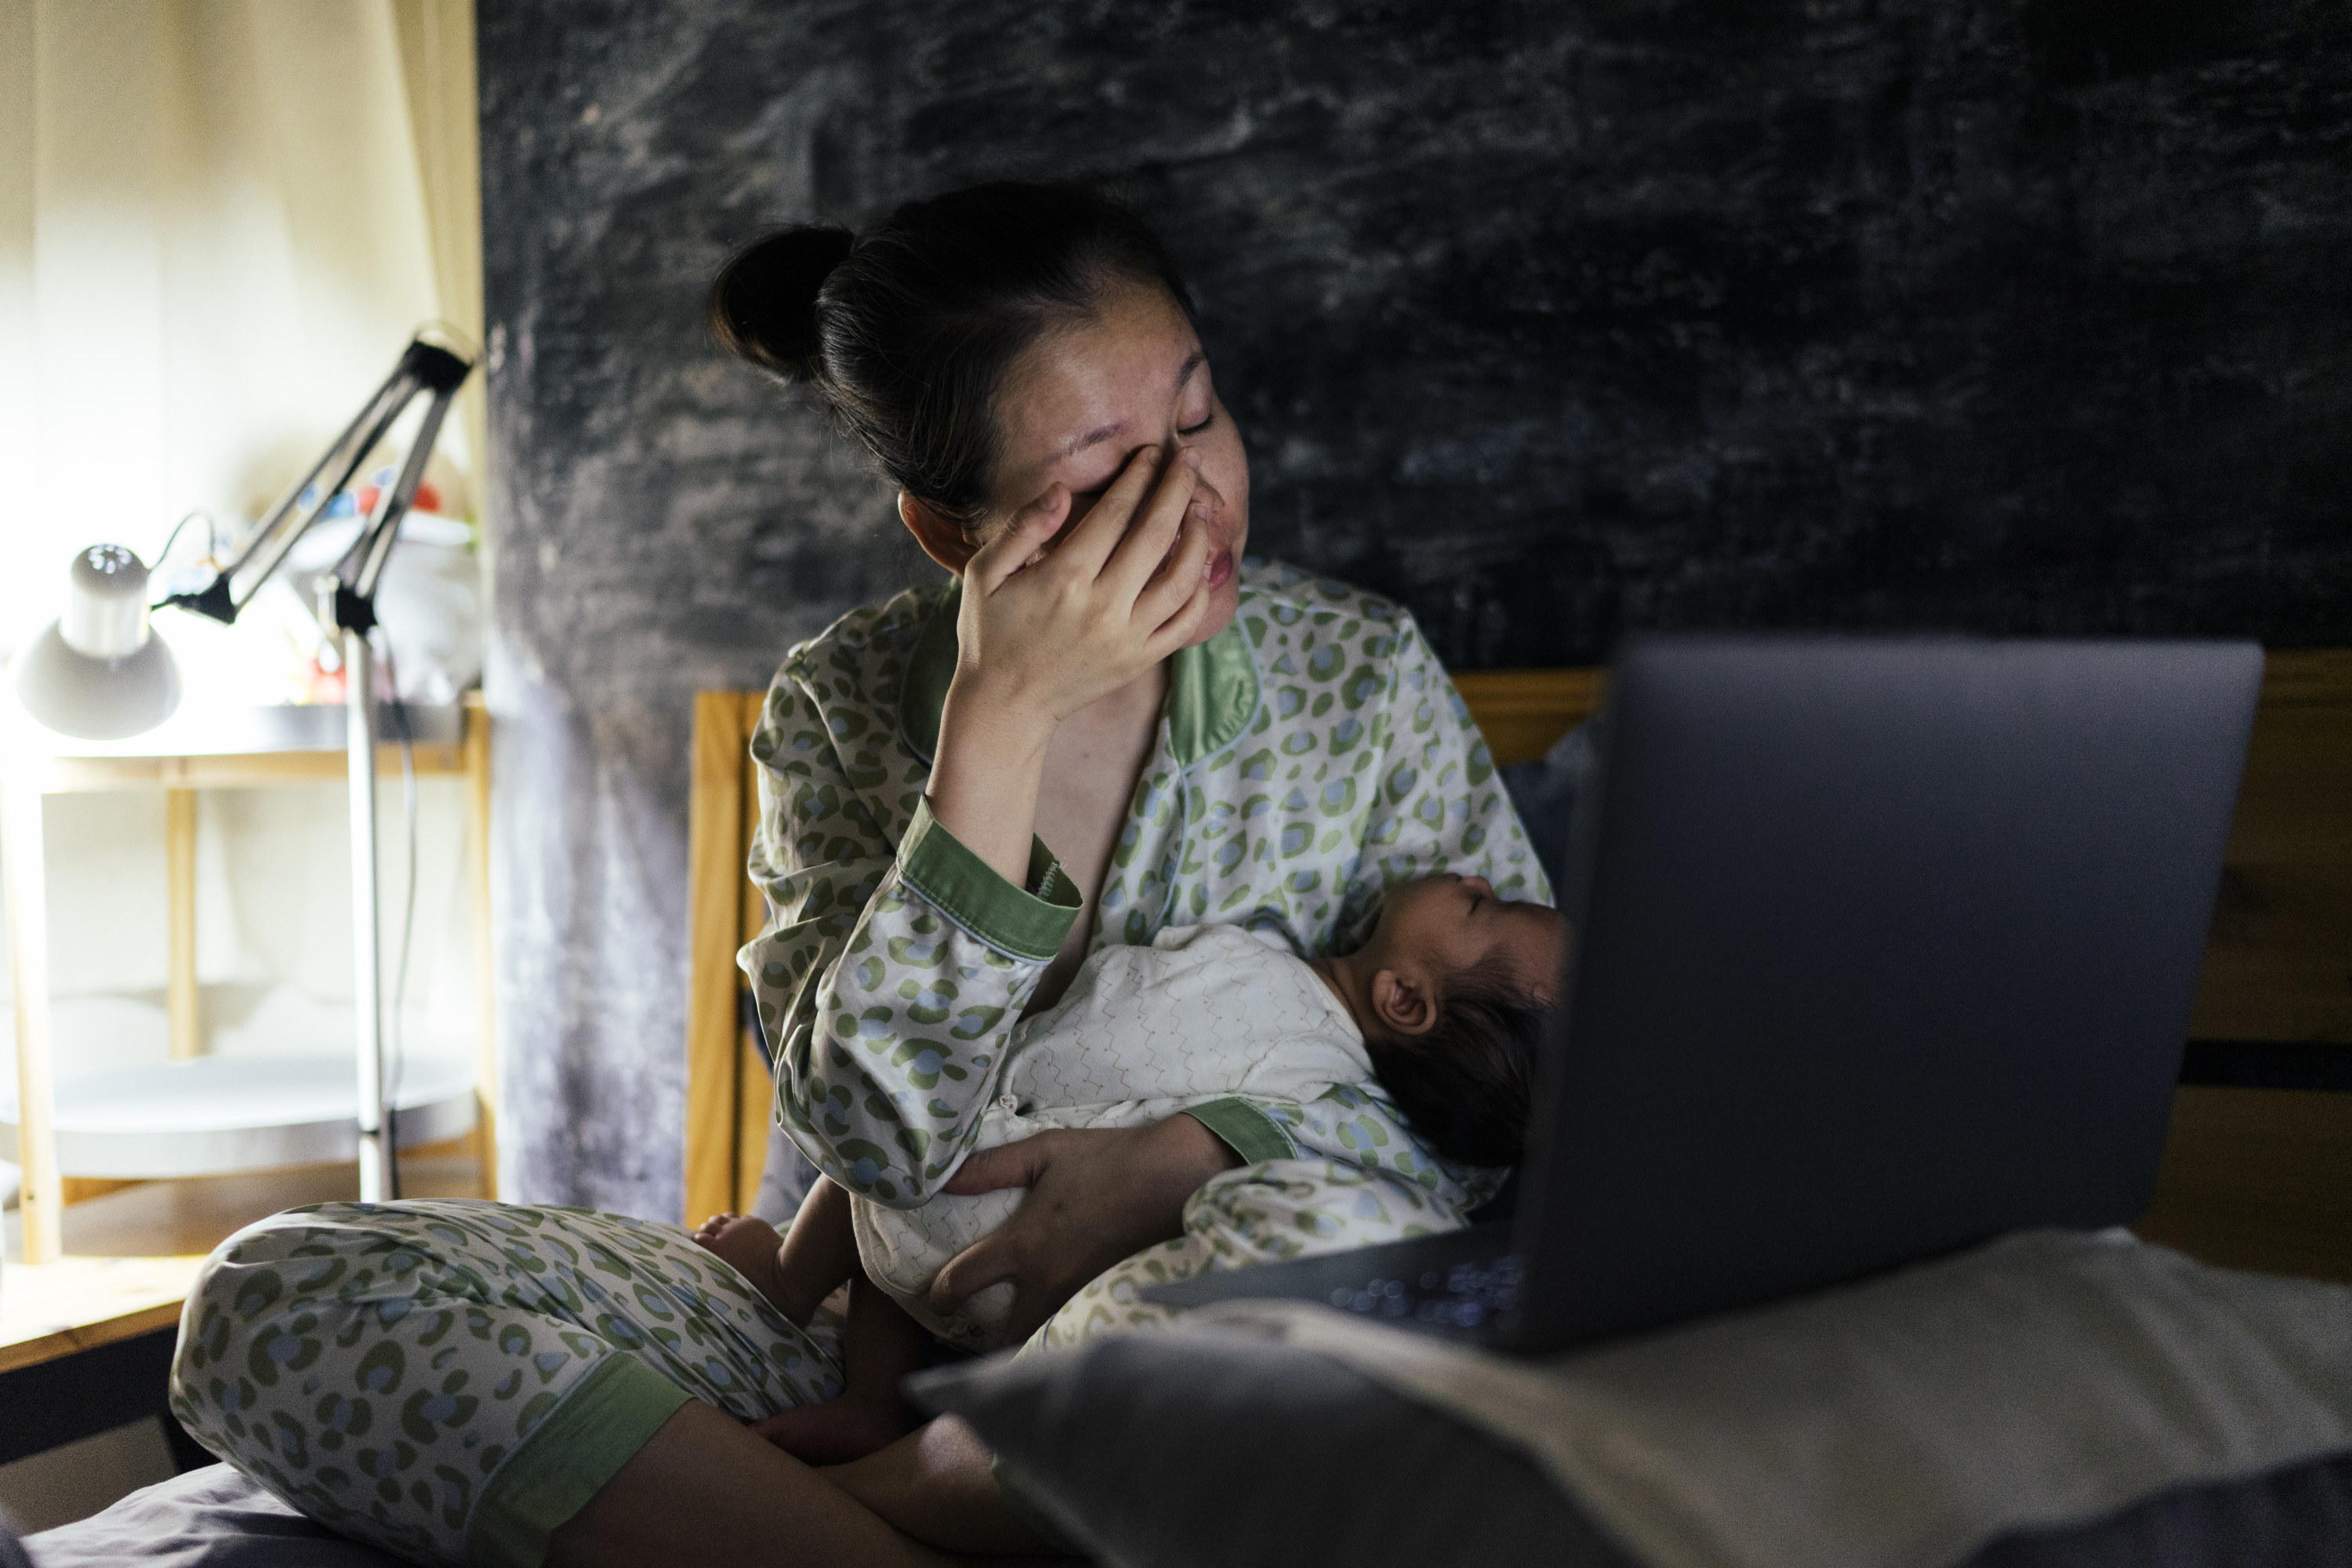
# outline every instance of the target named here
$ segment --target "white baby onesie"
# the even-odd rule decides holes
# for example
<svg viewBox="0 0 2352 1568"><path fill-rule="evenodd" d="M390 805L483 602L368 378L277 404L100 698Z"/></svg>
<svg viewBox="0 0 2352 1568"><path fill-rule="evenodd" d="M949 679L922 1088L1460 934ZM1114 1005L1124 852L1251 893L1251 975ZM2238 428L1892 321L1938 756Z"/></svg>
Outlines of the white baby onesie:
<svg viewBox="0 0 2352 1568"><path fill-rule="evenodd" d="M1373 1076L1361 1035L1338 996L1276 937L1229 925L1163 929L1150 946L1108 946L1087 957L1060 1001L1016 1027L993 1103L983 1111L975 1148L994 1147L1053 1129L1127 1127L1156 1122L1186 1108L1236 1094L1305 1101ZM1013 1188L968 1198L942 1194L914 1209L895 1209L853 1196L853 1222L862 1263L870 1278L930 1331L956 1344L978 1348L1003 1323L1013 1298L1011 1285L992 1285L947 1319L929 1310L925 1295L938 1268L1009 1218L1024 1192Z"/></svg>

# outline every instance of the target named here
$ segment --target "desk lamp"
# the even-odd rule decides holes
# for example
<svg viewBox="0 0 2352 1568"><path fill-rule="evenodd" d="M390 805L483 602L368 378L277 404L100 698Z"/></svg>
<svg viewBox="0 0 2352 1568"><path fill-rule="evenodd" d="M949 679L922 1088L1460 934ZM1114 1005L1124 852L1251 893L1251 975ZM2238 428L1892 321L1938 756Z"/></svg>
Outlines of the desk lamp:
<svg viewBox="0 0 2352 1568"><path fill-rule="evenodd" d="M421 395L431 398L395 482L383 491L352 545L320 584L320 617L338 628L345 675L354 911L357 1033L359 1181L362 1202L383 1201L392 1166L386 1138L382 1058L383 1029L376 855L376 725L370 633L377 624L373 602L391 551L456 394L472 368L470 360L420 335L407 345L391 374L309 470L256 525L208 586L168 596L153 607L174 606L231 624L299 541L320 518L395 422ZM76 556L66 611L17 661L17 691L26 711L55 732L87 740L124 740L161 724L178 706L182 687L175 661L148 626L147 570L128 548L100 543Z"/></svg>

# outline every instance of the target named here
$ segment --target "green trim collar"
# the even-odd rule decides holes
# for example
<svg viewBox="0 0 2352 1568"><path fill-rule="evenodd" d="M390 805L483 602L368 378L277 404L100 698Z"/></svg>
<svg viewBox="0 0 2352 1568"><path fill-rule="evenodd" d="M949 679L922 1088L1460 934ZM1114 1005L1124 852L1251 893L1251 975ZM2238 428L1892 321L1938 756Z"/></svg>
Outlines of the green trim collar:
<svg viewBox="0 0 2352 1568"><path fill-rule="evenodd" d="M1166 706L1171 756L1183 768L1219 752L1241 736L1257 710L1261 690L1255 661L1238 609L1233 622L1207 642L1178 650L1171 661L1171 690Z"/></svg>
<svg viewBox="0 0 2352 1568"><path fill-rule="evenodd" d="M1186 767L1223 749L1243 734L1259 707L1261 683L1239 613L1231 625L1202 645L1179 650L1171 660L1171 689L1164 713L1170 726L1170 752L1180 767ZM942 709L958 662L957 626L961 584L951 584L924 625L908 657L898 703L898 733L908 750L926 763L935 759Z"/></svg>

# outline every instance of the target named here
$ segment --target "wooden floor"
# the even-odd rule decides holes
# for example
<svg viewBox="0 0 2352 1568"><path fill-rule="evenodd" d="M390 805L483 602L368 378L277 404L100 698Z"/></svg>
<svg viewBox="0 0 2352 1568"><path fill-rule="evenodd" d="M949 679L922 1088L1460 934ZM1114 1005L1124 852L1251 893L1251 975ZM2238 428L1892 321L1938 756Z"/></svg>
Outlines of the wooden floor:
<svg viewBox="0 0 2352 1568"><path fill-rule="evenodd" d="M14 1210L6 1217L6 1263L0 1276L0 1373L176 1324L183 1301L199 1264L221 1240L250 1223L289 1207L357 1198L355 1166L341 1164L226 1176L140 1183L68 1205L64 1215L66 1258L37 1268L21 1264L21 1218ZM404 1194L419 1197L474 1196L476 1166L470 1158L445 1157L404 1160Z"/></svg>

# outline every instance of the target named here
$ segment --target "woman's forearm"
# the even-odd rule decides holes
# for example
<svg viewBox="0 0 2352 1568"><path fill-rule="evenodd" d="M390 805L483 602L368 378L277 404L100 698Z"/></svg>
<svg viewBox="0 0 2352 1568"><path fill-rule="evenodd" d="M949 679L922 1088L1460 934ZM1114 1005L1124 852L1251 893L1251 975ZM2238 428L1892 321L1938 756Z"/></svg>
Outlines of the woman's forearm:
<svg viewBox="0 0 2352 1568"><path fill-rule="evenodd" d="M1025 886L1045 754L1055 722L992 691L960 670L943 705L937 751L927 791L934 818L962 845L1015 887Z"/></svg>
<svg viewBox="0 0 2352 1568"><path fill-rule="evenodd" d="M1043 966L1063 940L1050 919L1025 909L1034 951L1012 966L989 961L1006 949L992 923L979 932L943 918L919 873L942 858L906 844L905 774L866 774L866 755L842 743L888 721L887 710L864 693L878 683L870 671L832 689L821 701L812 672L794 664L779 675L751 751L766 773L760 795L769 816L757 838L751 868L774 915L750 951L746 966L777 1066L779 1111L794 1140L827 1174L851 1191L899 1205L921 1203L946 1177L977 1124L970 1101L990 1093L990 1072ZM984 747L954 743L940 747L950 773L983 760ZM1025 872L1034 785L1013 829ZM985 827L960 818L941 840ZM853 1038L864 1048L844 1053L834 1043ZM960 723L971 729L976 709L966 703ZM967 815L985 819L984 803L965 805ZM942 975L961 973L950 990L937 988ZM921 1053L901 1048L919 1038Z"/></svg>
<svg viewBox="0 0 2352 1568"><path fill-rule="evenodd" d="M958 625L959 664L947 698L929 792L933 816L953 837L1015 886L1024 885L1046 749L1060 721L1139 679L1191 640L1210 597L1202 574L1207 558L1205 528L1188 522L1202 455L1153 446L1138 448L1098 501L1080 510L1066 487L1056 483L1022 507L965 564Z"/></svg>

